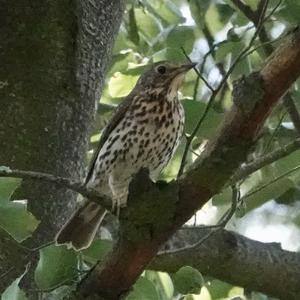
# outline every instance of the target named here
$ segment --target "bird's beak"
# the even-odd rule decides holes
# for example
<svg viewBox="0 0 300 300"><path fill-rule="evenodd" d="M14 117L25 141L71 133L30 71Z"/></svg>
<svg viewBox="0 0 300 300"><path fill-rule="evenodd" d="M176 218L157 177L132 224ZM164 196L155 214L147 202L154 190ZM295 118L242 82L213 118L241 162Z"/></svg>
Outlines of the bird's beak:
<svg viewBox="0 0 300 300"><path fill-rule="evenodd" d="M198 64L196 63L190 62L192 63L183 64L180 66L178 71L180 72L178 73L185 73L189 71L189 70L193 68Z"/></svg>

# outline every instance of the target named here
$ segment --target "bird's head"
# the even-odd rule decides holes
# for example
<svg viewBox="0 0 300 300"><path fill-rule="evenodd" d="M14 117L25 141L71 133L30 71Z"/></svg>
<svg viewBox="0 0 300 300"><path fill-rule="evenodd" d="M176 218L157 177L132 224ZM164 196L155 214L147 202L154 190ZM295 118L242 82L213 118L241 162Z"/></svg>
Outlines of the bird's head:
<svg viewBox="0 0 300 300"><path fill-rule="evenodd" d="M149 69L142 74L137 83L138 89L153 94L166 96L171 99L175 97L183 81L185 74L196 65L196 63L176 64L165 61L161 61L153 64Z"/></svg>

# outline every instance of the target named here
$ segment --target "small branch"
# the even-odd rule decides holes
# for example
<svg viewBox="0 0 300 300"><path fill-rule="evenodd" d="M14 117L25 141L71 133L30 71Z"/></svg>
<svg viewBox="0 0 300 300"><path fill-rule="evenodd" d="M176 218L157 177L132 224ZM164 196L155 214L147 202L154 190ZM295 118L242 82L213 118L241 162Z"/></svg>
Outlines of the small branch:
<svg viewBox="0 0 300 300"><path fill-rule="evenodd" d="M2 170L1 168L0 173L0 177L14 177L19 178L36 180L48 182L52 183L60 187L64 187L79 193L83 196L91 201L95 202L100 205L109 210L111 210L111 201L109 197L103 195L92 189L88 189L85 184L81 182L77 182L71 179L57 176L50 174L38 172L18 170L12 170L8 169Z"/></svg>
<svg viewBox="0 0 300 300"><path fill-rule="evenodd" d="M285 177L286 177L291 174L299 170L300 169L300 165L299 165L294 168L286 172L264 184L244 195L241 199L241 201L242 201L247 198L248 198L253 195L257 193L274 183Z"/></svg>
<svg viewBox="0 0 300 300"><path fill-rule="evenodd" d="M285 117L286 117L287 111L285 111L280 117L278 122L275 128L270 137L267 141L262 152L262 155L264 155L269 152L272 145L272 143L276 136L279 131L280 128Z"/></svg>
<svg viewBox="0 0 300 300"><path fill-rule="evenodd" d="M214 89L210 84L202 75L195 66L194 69L198 76L205 84L209 90L213 93L214 91ZM183 53L187 59L191 62L192 62L190 58L183 47L181 47Z"/></svg>
<svg viewBox="0 0 300 300"><path fill-rule="evenodd" d="M251 174L264 167L282 158L283 158L300 149L300 138L297 138L296 140L268 154L261 157L255 159L254 161L243 166L238 169L231 179L230 182L235 183L245 178Z"/></svg>

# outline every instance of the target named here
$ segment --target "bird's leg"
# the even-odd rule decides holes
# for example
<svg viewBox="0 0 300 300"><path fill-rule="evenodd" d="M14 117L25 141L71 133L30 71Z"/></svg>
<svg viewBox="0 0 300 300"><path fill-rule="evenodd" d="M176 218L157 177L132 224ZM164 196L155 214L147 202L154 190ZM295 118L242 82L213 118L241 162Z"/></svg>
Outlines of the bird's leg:
<svg viewBox="0 0 300 300"><path fill-rule="evenodd" d="M112 200L112 212L116 212L117 217L119 217L121 208L126 207L127 200L128 194L128 187L127 182L121 181L115 181L113 176L112 175L109 179L109 185L111 189L113 195Z"/></svg>
<svg viewBox="0 0 300 300"><path fill-rule="evenodd" d="M127 202L128 192L127 188L123 188L121 192L120 190L119 192L115 199L114 204L115 205L114 209L116 210L116 214L119 219L119 217L121 208L127 207L126 206Z"/></svg>

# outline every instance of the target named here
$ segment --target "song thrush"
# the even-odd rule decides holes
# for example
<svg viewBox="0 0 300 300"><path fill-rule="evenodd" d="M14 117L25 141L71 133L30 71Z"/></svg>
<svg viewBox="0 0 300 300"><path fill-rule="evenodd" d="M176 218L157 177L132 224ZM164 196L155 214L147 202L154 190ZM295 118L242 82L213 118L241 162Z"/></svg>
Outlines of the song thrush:
<svg viewBox="0 0 300 300"><path fill-rule="evenodd" d="M132 91L119 106L103 133L86 179L87 186L95 189L102 193L110 196L118 208L126 205L129 184L133 176L142 168L147 168L151 177L154 181L169 161L178 146L184 128L184 111L178 99L177 92L183 81L186 72L196 65L192 63L178 65L165 61L153 64L140 78ZM77 250L87 248L91 243L104 216L106 211L95 203L85 200L83 204L66 223L56 237L57 244L66 244Z"/></svg>

